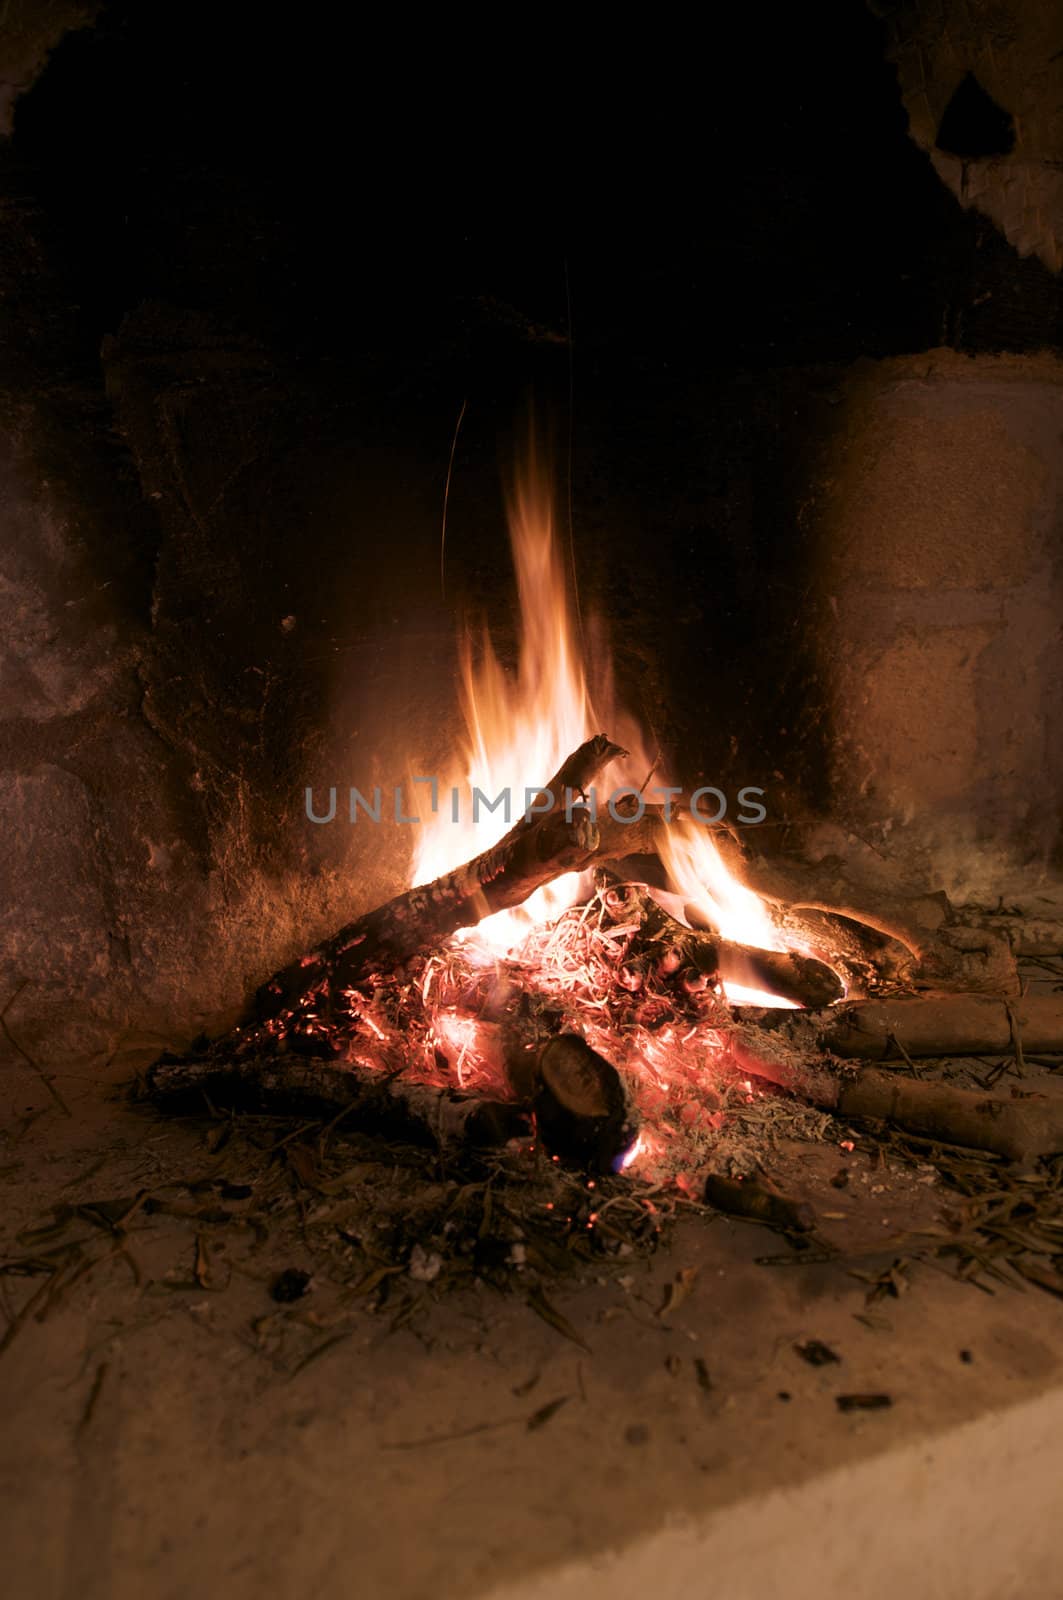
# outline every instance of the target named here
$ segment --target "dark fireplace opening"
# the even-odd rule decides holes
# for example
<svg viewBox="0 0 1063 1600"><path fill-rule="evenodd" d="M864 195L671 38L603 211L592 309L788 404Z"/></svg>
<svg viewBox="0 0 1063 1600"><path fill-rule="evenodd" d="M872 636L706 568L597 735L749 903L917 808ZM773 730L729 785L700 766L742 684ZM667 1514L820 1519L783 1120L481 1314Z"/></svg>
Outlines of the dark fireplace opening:
<svg viewBox="0 0 1063 1600"><path fill-rule="evenodd" d="M711 49L663 23L638 33L537 19L512 46L463 19L342 18L322 6L285 18L108 0L18 13L0 50L2 581L0 1038L7 1092L0 1352L22 1441L38 1396L43 1423L9 1539L20 1594L58 1597L79 1582L79 1543L93 1551L98 1594L252 1594L272 1571L294 1595L303 1498L295 1468L246 1480L275 1525L256 1554L243 1487L217 1487L234 1464L312 1436L314 1593L527 1593L559 1584L689 1587L691 1551L665 1527L802 1486L796 1530L769 1508L764 1541L712 1525L719 1570L766 1594L832 1494L884 1496L930 1575L946 1512L919 1521L909 1452L933 1431L986 1525L1000 1525L950 1431L964 1423L987 1454L1011 1448L990 1417L1006 1400L1056 1403L1063 1140L1063 560L1063 196L1056 41L1035 7L908 3L713 17ZM197 1555L140 1480L193 1376L225 1439L183 1412L162 1477L197 1462L221 1512ZM1022 1542L1028 1593L1059 1552L1029 1531L1054 1459L1035 1431L1011 1536L969 1544L990 1587ZM482 1503L447 1476L456 1459L493 1517L556 1438L570 1463L543 1492L549 1538L516 1514L511 1538L484 1540ZM62 1554L44 1558L31 1525L53 1476L64 1483ZM369 1481L352 1550L335 1484ZM415 1491L429 1508L422 1537L385 1540ZM210 1495L173 1489L186 1526L211 1523ZM810 1572L831 1586L850 1558L844 1538ZM870 1595L896 1586L899 1556L878 1555ZM597 1460L609 1483L574 1511Z"/></svg>

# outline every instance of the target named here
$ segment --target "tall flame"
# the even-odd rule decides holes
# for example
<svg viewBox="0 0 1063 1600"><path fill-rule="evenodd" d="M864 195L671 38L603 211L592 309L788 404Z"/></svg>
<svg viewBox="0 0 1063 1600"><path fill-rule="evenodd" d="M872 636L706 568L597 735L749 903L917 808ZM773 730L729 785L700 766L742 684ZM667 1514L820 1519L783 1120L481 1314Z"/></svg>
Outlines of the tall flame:
<svg viewBox="0 0 1063 1600"><path fill-rule="evenodd" d="M520 628L518 669L515 678L502 669L485 626L477 652L469 629L460 641L461 703L466 733L461 765L450 775L447 787L459 790L459 821L445 807L420 833L413 866L413 885L426 883L492 847L510 826L500 809L492 813L482 805L474 821L471 797L474 786L491 800L506 790L511 797L511 821L523 810L526 787L547 783L564 759L597 729L583 665L578 652L548 486L531 453L528 466L518 480L508 508L511 545L517 580ZM499 954L512 947L534 924L552 919L574 902L580 877L569 873L537 891L520 909L493 914L477 926L477 942Z"/></svg>
<svg viewBox="0 0 1063 1600"><path fill-rule="evenodd" d="M639 785L649 766L637 728L614 702L608 676L592 699L574 625L563 563L559 551L548 480L538 466L533 448L508 505L509 530L517 581L519 609L519 657L516 676L503 670L485 626L475 649L472 631L466 629L460 646L461 704L465 725L464 749L446 784L461 796L457 821L447 805L419 830L411 883L424 885L496 844L523 809L526 790L547 783L573 749L602 728L620 735L634 752L630 768L609 774L618 783ZM670 825L661 854L672 881L677 915L690 905L728 940L771 951L785 948L760 898L731 875L705 827L680 815ZM534 925L554 919L579 897L580 876L570 873L539 890L518 909L499 912L479 923L469 942L489 956L503 954L521 941ZM505 790L512 796L510 817L482 806L474 818L471 798L474 788L492 800ZM734 982L723 986L737 1000L771 1004L773 998Z"/></svg>

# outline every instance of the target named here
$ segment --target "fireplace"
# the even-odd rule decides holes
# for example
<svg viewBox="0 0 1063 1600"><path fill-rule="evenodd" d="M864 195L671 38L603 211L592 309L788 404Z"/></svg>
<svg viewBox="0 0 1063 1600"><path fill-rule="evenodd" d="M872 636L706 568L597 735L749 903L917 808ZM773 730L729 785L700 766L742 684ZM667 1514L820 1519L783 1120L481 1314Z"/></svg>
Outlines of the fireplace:
<svg viewBox="0 0 1063 1600"><path fill-rule="evenodd" d="M364 36L333 56L324 13L280 33L114 0L19 21L3 66L6 336L0 570L5 596L0 1039L9 1091L0 1341L21 1441L41 1405L41 1443L10 1503L63 1481L65 1553L42 1560L27 1519L8 1533L28 1595L77 1584L79 1539L95 1553L99 1593L253 1592L270 1569L241 1530L231 1592L216 1570L221 1528L195 1553L140 1482L183 1393L202 1393L204 1417L182 1413L162 1477L198 1461L231 1530L254 1512L218 1470L312 1437L314 1583L413 1594L586 1587L600 1558L612 1587L689 1584L708 1525L721 1570L767 1593L786 1541L755 1547L758 1507L806 1551L825 1504L882 1495L919 1533L924 1575L947 1514L914 1510L925 1433L970 1493L951 1513L990 1579L1021 1537L1032 1589L1057 1554L1033 1527L1052 1459L1060 1348L1063 975L1060 482L1063 367L1049 42L1023 8L829 7L820 20L726 25L712 74L661 38L638 65L620 41L525 46L515 77ZM962 1465L1031 1439L1023 1502L991 1551L975 1525L1011 1501ZM278 1528L263 1544L294 1593L298 1517L247 1467ZM543 1492L544 1541L531 1514L491 1537L558 1441L569 1463ZM406 1549L379 1536L419 1495L430 1512ZM369 1488L356 1515L363 1570L343 1534L351 1475ZM843 1544L810 1569L837 1586L854 1555ZM912 1574L880 1550L870 1594ZM185 1522L212 1515L207 1500L170 1485Z"/></svg>

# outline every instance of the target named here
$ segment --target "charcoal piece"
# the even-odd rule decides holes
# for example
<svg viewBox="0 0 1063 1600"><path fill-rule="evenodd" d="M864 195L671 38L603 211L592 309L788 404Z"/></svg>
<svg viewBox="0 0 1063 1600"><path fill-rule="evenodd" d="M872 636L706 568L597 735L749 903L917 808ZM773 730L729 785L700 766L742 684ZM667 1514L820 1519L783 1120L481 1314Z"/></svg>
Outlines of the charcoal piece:
<svg viewBox="0 0 1063 1600"><path fill-rule="evenodd" d="M795 1352L809 1364L817 1367L840 1362L841 1358L830 1346L819 1340L813 1339L793 1345Z"/></svg>
<svg viewBox="0 0 1063 1600"><path fill-rule="evenodd" d="M849 1412L857 1410L876 1410L888 1408L892 1405L892 1398L889 1394L877 1393L854 1393L835 1396L837 1408L843 1412Z"/></svg>

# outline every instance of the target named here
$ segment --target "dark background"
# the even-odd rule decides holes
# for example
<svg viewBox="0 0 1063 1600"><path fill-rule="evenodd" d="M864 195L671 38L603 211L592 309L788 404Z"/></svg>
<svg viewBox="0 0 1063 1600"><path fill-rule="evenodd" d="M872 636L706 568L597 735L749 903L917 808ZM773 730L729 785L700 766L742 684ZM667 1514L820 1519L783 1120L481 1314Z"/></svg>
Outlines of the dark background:
<svg viewBox="0 0 1063 1600"><path fill-rule="evenodd" d="M7 176L32 207L45 271L18 284L17 320L28 368L47 358L82 390L98 391L148 345L157 359L200 346L206 375L221 346L256 352L256 383L184 448L192 482L234 431L260 459L236 526L214 532L231 556L190 562L190 591L172 597L184 620L210 600L226 640L185 637L179 649L210 654L235 682L275 639L276 608L314 622L284 657L271 737L281 766L299 704L321 702L321 658L350 647L356 588L365 611L436 629L462 600L505 599L509 577L489 475L511 465L515 422L532 396L565 478L570 444L579 578L635 651L626 676L642 682L647 654L659 672L653 718L667 740L689 743L688 715L669 725L670 683L680 674L727 690L719 738L693 753L698 767L725 760L727 726L739 720L761 766L785 764L778 731L802 720L800 642L794 638L794 593L807 580L793 535L793 444L771 372L950 345L967 351L1037 348L1059 340L1059 286L1036 260L1021 261L988 222L960 208L909 139L880 20L856 2L625 22L539 14L526 19L397 18L388 27L317 5L283 17L243 8L108 4L93 27L67 36L18 108ZM106 530L108 567L134 622L149 622L162 536L150 515ZM447 457L461 401L469 405L455 463L450 604L440 599L434 550ZM243 457L209 466L231 499ZM401 523L401 582L396 590L396 528L383 526L391 502ZM349 504L355 478L371 496L372 518ZM411 478L420 482L416 507L400 504Z"/></svg>
<svg viewBox="0 0 1063 1600"><path fill-rule="evenodd" d="M588 23L542 12L524 26L400 17L389 30L317 4L285 19L247 8L162 4L107 4L95 26L67 37L18 109L13 154L47 214L46 242L75 302L79 357L91 372L103 337L146 298L195 307L269 341L278 354L397 393L414 388L446 362L452 380L471 355L488 364L520 333L567 333L566 262L580 347L592 372L604 360L640 377L891 354L949 342L970 350L1037 345L1057 335L1050 276L1032 262L1020 264L990 226L955 207L909 140L880 21L860 3L705 11L689 22Z"/></svg>

